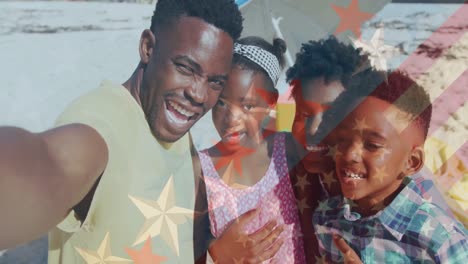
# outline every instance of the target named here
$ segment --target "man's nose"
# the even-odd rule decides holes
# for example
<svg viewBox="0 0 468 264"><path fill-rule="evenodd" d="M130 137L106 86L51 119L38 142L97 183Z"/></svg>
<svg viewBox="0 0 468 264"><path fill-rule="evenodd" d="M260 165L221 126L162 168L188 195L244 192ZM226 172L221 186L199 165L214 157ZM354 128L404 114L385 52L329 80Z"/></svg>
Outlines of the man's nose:
<svg viewBox="0 0 468 264"><path fill-rule="evenodd" d="M207 81L200 77L201 78L194 78L193 82L189 85L187 89L185 89L185 93L188 100L190 100L194 105L198 105L200 106L207 102L208 96L208 89L209 89Z"/></svg>

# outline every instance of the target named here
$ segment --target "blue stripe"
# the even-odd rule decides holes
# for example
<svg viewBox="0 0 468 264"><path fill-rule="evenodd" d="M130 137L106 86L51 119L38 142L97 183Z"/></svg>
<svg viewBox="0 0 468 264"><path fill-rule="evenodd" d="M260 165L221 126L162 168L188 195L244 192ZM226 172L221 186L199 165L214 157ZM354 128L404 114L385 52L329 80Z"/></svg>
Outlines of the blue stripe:
<svg viewBox="0 0 468 264"><path fill-rule="evenodd" d="M240 8L241 8L249 2L252 0L235 0L235 2L239 7Z"/></svg>

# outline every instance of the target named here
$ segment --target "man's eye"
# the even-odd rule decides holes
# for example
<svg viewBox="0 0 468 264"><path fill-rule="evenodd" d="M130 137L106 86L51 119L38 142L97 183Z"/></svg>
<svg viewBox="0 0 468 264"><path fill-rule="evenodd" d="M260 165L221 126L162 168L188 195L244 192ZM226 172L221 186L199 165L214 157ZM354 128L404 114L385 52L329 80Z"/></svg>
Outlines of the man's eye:
<svg viewBox="0 0 468 264"><path fill-rule="evenodd" d="M176 65L177 70L181 73L185 75L192 75L194 73L193 69L186 65L178 63L174 64Z"/></svg>
<svg viewBox="0 0 468 264"><path fill-rule="evenodd" d="M218 91L223 90L223 89L225 85L225 81L219 80L211 80L210 83L210 87L214 90Z"/></svg>

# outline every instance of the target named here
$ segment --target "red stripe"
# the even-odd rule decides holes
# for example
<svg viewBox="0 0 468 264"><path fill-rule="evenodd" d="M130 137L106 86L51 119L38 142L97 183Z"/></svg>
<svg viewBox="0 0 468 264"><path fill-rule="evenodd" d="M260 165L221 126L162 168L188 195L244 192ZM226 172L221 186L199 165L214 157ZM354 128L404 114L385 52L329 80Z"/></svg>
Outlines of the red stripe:
<svg viewBox="0 0 468 264"><path fill-rule="evenodd" d="M437 44L437 47L444 51L451 47L455 43L468 31L468 24L467 20L468 14L468 4L464 4L446 20L427 40L420 44L418 48L400 65L399 69L407 72L415 79L428 70L436 61L440 57L441 53L437 54L433 57L429 57L423 54L419 54L422 47L427 46L431 47ZM450 29L450 34L446 32Z"/></svg>
<svg viewBox="0 0 468 264"><path fill-rule="evenodd" d="M468 101L468 93L467 89L468 79L468 69L454 81L433 103L433 112L431 121L431 125L428 134L428 136L432 135L437 129L444 125L444 123L448 120L450 116L454 113ZM467 117L459 117L464 119Z"/></svg>

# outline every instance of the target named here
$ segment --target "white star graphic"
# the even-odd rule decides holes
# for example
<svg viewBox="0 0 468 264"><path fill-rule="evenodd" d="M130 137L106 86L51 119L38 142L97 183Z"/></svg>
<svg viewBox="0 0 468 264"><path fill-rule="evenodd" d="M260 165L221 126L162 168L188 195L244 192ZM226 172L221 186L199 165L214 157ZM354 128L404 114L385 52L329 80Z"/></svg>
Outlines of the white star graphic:
<svg viewBox="0 0 468 264"><path fill-rule="evenodd" d="M386 172L386 167L384 166L380 168L379 167L375 169L375 173L374 173L376 178L378 179L380 183L383 183L385 178L389 177L388 176L388 174Z"/></svg>
<svg viewBox="0 0 468 264"><path fill-rule="evenodd" d="M432 203L433 202L433 198L434 197L430 196L426 199L425 199L428 203Z"/></svg>
<svg viewBox="0 0 468 264"><path fill-rule="evenodd" d="M432 260L432 259L429 254L425 249L419 249L418 255L418 259L423 260Z"/></svg>
<svg viewBox="0 0 468 264"><path fill-rule="evenodd" d="M303 199L297 201L297 206L301 213L302 214L303 214L305 209L309 209L310 207L307 203L307 198L303 198Z"/></svg>
<svg viewBox="0 0 468 264"><path fill-rule="evenodd" d="M317 225L316 233L319 234L325 234L329 233L328 229L325 227L321 225Z"/></svg>
<svg viewBox="0 0 468 264"><path fill-rule="evenodd" d="M431 224L430 220L429 220L425 222L421 228L421 234L422 232L425 236L429 236L429 233L433 233L431 231L435 230L434 229L431 225Z"/></svg>
<svg viewBox="0 0 468 264"><path fill-rule="evenodd" d="M329 150L327 154L326 155L326 156L330 156L332 157L334 161L336 161L336 157L340 155L342 155L342 154L338 149L338 145L334 145L334 146L329 145Z"/></svg>
<svg viewBox="0 0 468 264"><path fill-rule="evenodd" d="M370 62L373 67L378 70L387 71L387 59L388 59L400 53L400 49L393 46L384 44L384 29L381 27L376 30L370 41L371 42L362 41L358 39L351 39L352 43L357 48L361 48L369 57ZM358 72L369 68L369 65L357 70Z"/></svg>
<svg viewBox="0 0 468 264"><path fill-rule="evenodd" d="M431 211L431 210L435 209L433 208L436 206L431 203L425 203L420 206L420 210L430 213Z"/></svg>
<svg viewBox="0 0 468 264"><path fill-rule="evenodd" d="M323 176L323 183L327 185L328 188L330 189L333 183L337 182L334 176L334 171L330 171L329 173L324 173Z"/></svg>
<svg viewBox="0 0 468 264"><path fill-rule="evenodd" d="M234 160L230 161L224 173L223 174L222 178L226 184L227 183L229 184L227 185L232 185L233 182L234 184L234 167L233 169L234 164Z"/></svg>
<svg viewBox="0 0 468 264"><path fill-rule="evenodd" d="M455 227L455 225L452 221L451 223L444 223L443 226L447 231L452 232Z"/></svg>
<svg viewBox="0 0 468 264"><path fill-rule="evenodd" d="M319 256L321 257L315 256L315 263L322 264L327 264L328 262L326 261L326 257L324 256Z"/></svg>
<svg viewBox="0 0 468 264"><path fill-rule="evenodd" d="M386 156L387 155L391 153L390 149L389 151L385 146L381 148L380 148L378 152L379 157L378 158L379 161L382 161Z"/></svg>
<svg viewBox="0 0 468 264"><path fill-rule="evenodd" d="M354 125L353 129L356 130L358 130L360 134L362 134L364 130L369 128L369 127L366 122L365 118L359 119L357 117L354 121Z"/></svg>
<svg viewBox="0 0 468 264"><path fill-rule="evenodd" d="M325 201L320 201L316 210L322 213L323 214L325 214L328 209L329 211L330 207L327 205L329 204Z"/></svg>
<svg viewBox="0 0 468 264"><path fill-rule="evenodd" d="M177 225L184 223L187 219L193 217L193 210L175 206L175 193L173 180L171 176L156 201L139 198L129 195L129 197L141 212L145 219L145 221L133 245L134 246L145 241L149 236L152 238L161 234L162 239L179 255L178 233L178 229Z"/></svg>
<svg viewBox="0 0 468 264"><path fill-rule="evenodd" d="M75 247L75 249L81 256L85 260L87 264L116 264L131 263L132 261L128 259L121 258L116 256L112 256L110 239L109 232L107 232L103 240L96 251Z"/></svg>
<svg viewBox="0 0 468 264"><path fill-rule="evenodd" d="M395 207L399 209L399 210L403 208L404 208L404 206L406 203L406 199L405 199L401 198L403 199L398 199L395 203Z"/></svg>
<svg viewBox="0 0 468 264"><path fill-rule="evenodd" d="M297 177L298 180L296 184L294 185L297 186L303 191L305 190L306 185L310 185L310 183L309 183L307 178L307 174L303 174L303 175Z"/></svg>

